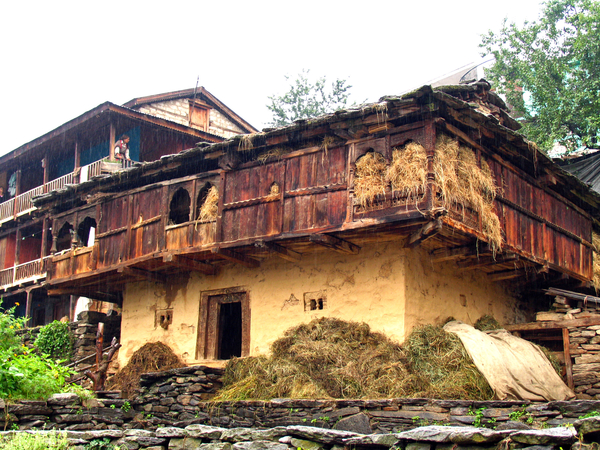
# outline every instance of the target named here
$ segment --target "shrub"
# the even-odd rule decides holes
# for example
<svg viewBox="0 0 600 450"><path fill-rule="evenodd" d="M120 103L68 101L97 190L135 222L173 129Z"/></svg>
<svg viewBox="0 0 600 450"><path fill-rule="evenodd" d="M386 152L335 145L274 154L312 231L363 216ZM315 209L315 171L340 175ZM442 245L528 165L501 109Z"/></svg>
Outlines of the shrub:
<svg viewBox="0 0 600 450"><path fill-rule="evenodd" d="M5 311L0 311L0 351L3 351L7 349L20 346L22 342L20 336L16 335L16 330L23 328L26 318L14 318L14 312L18 303L15 306ZM2 302L0 298L0 307Z"/></svg>
<svg viewBox="0 0 600 450"><path fill-rule="evenodd" d="M72 354L73 338L68 323L64 323L56 320L41 328L38 336L35 341L35 346L40 352L49 356L54 359L58 359L69 360Z"/></svg>
<svg viewBox="0 0 600 450"><path fill-rule="evenodd" d="M30 433L20 432L13 435L7 435L0 437L0 449L5 450L65 450L69 448L68 439L67 441L66 433L48 432L50 433Z"/></svg>

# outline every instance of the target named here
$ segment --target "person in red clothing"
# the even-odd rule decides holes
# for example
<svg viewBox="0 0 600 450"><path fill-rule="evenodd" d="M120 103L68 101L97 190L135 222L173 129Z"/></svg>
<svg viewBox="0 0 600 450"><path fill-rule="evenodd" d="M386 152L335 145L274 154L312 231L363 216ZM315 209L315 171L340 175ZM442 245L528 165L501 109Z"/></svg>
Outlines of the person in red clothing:
<svg viewBox="0 0 600 450"><path fill-rule="evenodd" d="M114 147L114 154L116 159L119 160L131 161L129 153L129 145L130 137L124 134L116 143Z"/></svg>

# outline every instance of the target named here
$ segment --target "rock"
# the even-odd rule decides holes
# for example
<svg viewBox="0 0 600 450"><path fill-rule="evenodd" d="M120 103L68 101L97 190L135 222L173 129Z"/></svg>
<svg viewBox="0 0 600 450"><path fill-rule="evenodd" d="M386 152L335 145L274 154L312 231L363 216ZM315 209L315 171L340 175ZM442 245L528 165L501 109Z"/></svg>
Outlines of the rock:
<svg viewBox="0 0 600 450"><path fill-rule="evenodd" d="M431 450L431 444L421 443L409 443L405 448L405 450Z"/></svg>
<svg viewBox="0 0 600 450"><path fill-rule="evenodd" d="M181 428L173 427L164 427L156 429L155 434L156 437L171 438L182 438L188 436L187 430Z"/></svg>
<svg viewBox="0 0 600 450"><path fill-rule="evenodd" d="M139 429L133 429L129 430L126 430L124 434L127 437L154 437L155 433L151 431Z"/></svg>
<svg viewBox="0 0 600 450"><path fill-rule="evenodd" d="M199 450L231 450L232 447L230 443L208 443L200 445L196 448Z"/></svg>
<svg viewBox="0 0 600 450"><path fill-rule="evenodd" d="M349 431L361 434L371 434L373 433L368 416L364 413L360 413L351 416L342 418L335 424L333 428L337 430Z"/></svg>
<svg viewBox="0 0 600 450"><path fill-rule="evenodd" d="M240 442L233 444L232 449L235 450L288 450L287 445L276 442L270 441L247 441L245 442Z"/></svg>
<svg viewBox="0 0 600 450"><path fill-rule="evenodd" d="M238 428L227 429L223 431L220 439L226 441L233 442L269 440L276 440L288 434L286 427L277 427L264 430L249 428Z"/></svg>
<svg viewBox="0 0 600 450"><path fill-rule="evenodd" d="M395 446L400 440L399 433L391 433L387 434L382 434L360 435L350 438L344 440L344 444L348 447L376 446L391 447Z"/></svg>
<svg viewBox="0 0 600 450"><path fill-rule="evenodd" d="M534 429L531 426L519 421L508 421L503 423L499 423L496 427L497 432L498 431L509 430L525 430Z"/></svg>
<svg viewBox="0 0 600 450"><path fill-rule="evenodd" d="M174 438L170 439L168 447L169 450L190 450L199 448L202 444L202 440L197 438L186 437L182 438Z"/></svg>
<svg viewBox="0 0 600 450"><path fill-rule="evenodd" d="M600 416L595 416L575 421L573 425L576 431L577 435L583 436L584 440L588 441L592 441L600 439Z"/></svg>
<svg viewBox="0 0 600 450"><path fill-rule="evenodd" d="M112 439L118 439L124 436L123 431L116 429L112 429L110 430L93 430L85 433L85 439L89 440L98 439L103 439L107 438Z"/></svg>
<svg viewBox="0 0 600 450"><path fill-rule="evenodd" d="M359 434L347 431L326 429L313 427L295 425L287 427L287 434L317 442L328 444L345 444L344 440L349 438L362 436Z"/></svg>
<svg viewBox="0 0 600 450"><path fill-rule="evenodd" d="M185 429L190 437L207 439L208 440L219 440L223 432L228 429L223 428L203 425L197 424L193 424L185 427Z"/></svg>
<svg viewBox="0 0 600 450"><path fill-rule="evenodd" d="M560 427L541 430L523 430L515 432L510 435L511 440L520 444L537 445L548 445L552 444L563 445L567 445L573 443L576 438L576 432L574 428L570 427Z"/></svg>
<svg viewBox="0 0 600 450"><path fill-rule="evenodd" d="M498 431L482 428L468 427L426 426L396 434L399 438L415 441L420 441L442 443L469 444L489 444L499 442L507 436L512 434L510 430Z"/></svg>

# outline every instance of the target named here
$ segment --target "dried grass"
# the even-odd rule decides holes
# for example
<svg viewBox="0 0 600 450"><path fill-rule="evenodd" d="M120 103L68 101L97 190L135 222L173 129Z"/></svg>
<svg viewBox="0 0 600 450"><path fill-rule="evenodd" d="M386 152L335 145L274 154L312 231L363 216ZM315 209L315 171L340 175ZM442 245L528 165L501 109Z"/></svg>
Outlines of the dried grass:
<svg viewBox="0 0 600 450"><path fill-rule="evenodd" d="M232 359L226 366L223 387L213 400L217 401L250 399L293 398L383 398L429 396L441 398L490 399L494 395L482 376L475 368L459 339L437 327L422 327L414 330L404 349L380 333L371 332L368 324L342 321L334 318L320 318L293 328L272 344L270 357L264 356Z"/></svg>
<svg viewBox="0 0 600 450"><path fill-rule="evenodd" d="M377 195L385 194L387 184L386 180L387 162L381 154L376 152L368 152L357 160L354 178L354 194L356 202L365 208L372 204Z"/></svg>
<svg viewBox="0 0 600 450"><path fill-rule="evenodd" d="M401 148L394 148L392 155L392 162L387 171L386 177L386 181L389 182L393 191L398 193L402 197L406 197L408 201L412 201L417 202L422 200L425 194L425 189L427 182L427 157L426 152L423 146L415 142L411 142Z"/></svg>
<svg viewBox="0 0 600 450"><path fill-rule="evenodd" d="M592 234L593 256L593 273L592 284L597 294L600 290L600 234L593 232Z"/></svg>
<svg viewBox="0 0 600 450"><path fill-rule="evenodd" d="M257 156L256 160L261 164L265 164L270 158L275 157L279 159L286 153L288 152L285 148L281 147L275 147L266 152L261 154Z"/></svg>
<svg viewBox="0 0 600 450"><path fill-rule="evenodd" d="M215 186L211 186L207 193L201 206L199 210L198 221L203 222L209 222L217 220L218 210L218 201L219 197L218 188Z"/></svg>
<svg viewBox="0 0 600 450"><path fill-rule="evenodd" d="M474 327L478 330L483 331L496 330L502 328L500 324L493 316L487 314L482 316L475 322Z"/></svg>
<svg viewBox="0 0 600 450"><path fill-rule="evenodd" d="M184 367L185 365L172 351L168 346L160 342L147 343L135 352L133 354L126 366L121 370L112 378L108 382L109 389L121 390L121 398L132 398L139 388L139 383L141 375L145 373L167 370L173 368Z"/></svg>
<svg viewBox="0 0 600 450"><path fill-rule="evenodd" d="M443 207L461 210L464 214L467 208L476 212L481 219L482 231L494 253L501 249L503 240L499 219L494 210L494 200L498 189L488 163L483 159L478 163L475 153L467 147L461 147L457 141L443 135L437 139L433 170L439 199ZM423 199L426 191L427 179L427 158L425 148L417 143L411 142L403 147L393 149L391 164L387 168L384 157L377 153L368 153L357 161L355 175L355 195L358 204L365 207L373 203L377 195L385 193L388 186L402 198L406 198L408 202L417 202Z"/></svg>

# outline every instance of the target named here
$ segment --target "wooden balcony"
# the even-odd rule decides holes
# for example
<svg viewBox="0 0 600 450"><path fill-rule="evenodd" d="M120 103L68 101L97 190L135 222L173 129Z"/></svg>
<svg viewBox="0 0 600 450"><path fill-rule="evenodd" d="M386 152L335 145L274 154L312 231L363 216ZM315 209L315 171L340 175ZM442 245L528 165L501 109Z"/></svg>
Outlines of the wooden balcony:
<svg viewBox="0 0 600 450"><path fill-rule="evenodd" d="M96 176L113 173L123 168L122 163L108 163L102 159L86 166L82 167L76 172L72 172L51 181L28 191L0 204L0 225L11 221L21 216L32 213L36 208L31 201L35 197L50 192L61 189L68 185L75 184L88 180Z"/></svg>
<svg viewBox="0 0 600 450"><path fill-rule="evenodd" d="M11 267L0 271L0 289L5 290L12 287L39 281L45 278L47 273L47 264L51 257L48 256Z"/></svg>

